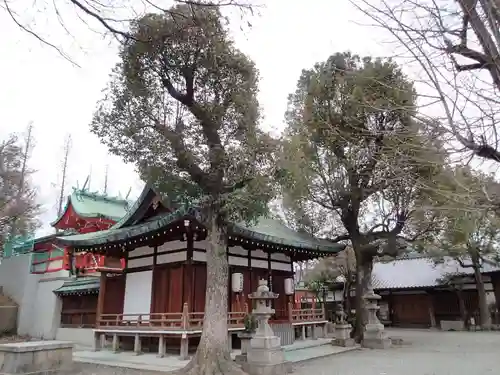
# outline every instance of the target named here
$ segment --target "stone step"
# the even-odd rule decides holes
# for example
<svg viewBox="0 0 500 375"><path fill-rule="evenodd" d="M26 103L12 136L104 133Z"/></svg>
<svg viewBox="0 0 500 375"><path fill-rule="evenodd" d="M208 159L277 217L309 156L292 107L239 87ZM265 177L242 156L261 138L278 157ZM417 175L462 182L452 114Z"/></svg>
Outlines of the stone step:
<svg viewBox="0 0 500 375"><path fill-rule="evenodd" d="M291 345L283 346L284 351L286 352L300 350L304 349L311 348L328 345L331 345L332 339L333 338L319 338L315 340L309 340L303 341L297 340Z"/></svg>

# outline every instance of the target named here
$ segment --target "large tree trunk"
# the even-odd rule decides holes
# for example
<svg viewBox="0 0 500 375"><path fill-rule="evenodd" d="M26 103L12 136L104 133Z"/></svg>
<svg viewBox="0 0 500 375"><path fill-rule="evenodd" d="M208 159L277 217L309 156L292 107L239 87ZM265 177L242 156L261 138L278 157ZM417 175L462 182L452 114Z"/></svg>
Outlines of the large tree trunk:
<svg viewBox="0 0 500 375"><path fill-rule="evenodd" d="M216 214L211 214L207 225L209 245L206 254L207 277L206 286L206 301L202 335L195 355L187 366L178 373L183 375L187 373L192 374L210 375L225 374L245 374L231 359L228 342L228 305L229 267L226 253L227 249L227 235L225 225L219 225Z"/></svg>
<svg viewBox="0 0 500 375"><path fill-rule="evenodd" d="M463 296L462 290L463 289L459 288L455 290L458 299L459 307L459 311L461 319L464 323L464 327L468 327L469 323L467 317L467 312L465 302Z"/></svg>
<svg viewBox="0 0 500 375"><path fill-rule="evenodd" d="M356 293L355 297L356 313L354 332L354 338L359 344L363 338L364 329L367 319L366 302L365 304L364 296L371 286L371 278L373 265L373 261L372 257L366 257L357 254L356 259L357 259L356 270Z"/></svg>
<svg viewBox="0 0 500 375"><path fill-rule="evenodd" d="M479 324L483 330L490 330L492 327L491 315L490 315L486 296L486 292L481 272L481 266L478 257L474 255L471 256L473 266L476 285L478 296L480 319Z"/></svg>

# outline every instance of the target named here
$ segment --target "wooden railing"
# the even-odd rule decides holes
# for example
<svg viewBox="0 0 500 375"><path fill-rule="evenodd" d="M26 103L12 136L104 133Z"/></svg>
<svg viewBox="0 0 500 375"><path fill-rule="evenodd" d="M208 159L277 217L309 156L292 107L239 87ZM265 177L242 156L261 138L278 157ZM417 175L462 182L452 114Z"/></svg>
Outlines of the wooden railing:
<svg viewBox="0 0 500 375"><path fill-rule="evenodd" d="M99 328L107 328L116 327L130 329L169 330L176 331L201 330L203 326L204 312L189 312L188 305L184 304L182 313L158 313L136 314L101 314L98 323ZM312 322L322 321L326 320L325 312L323 308L317 309L294 309L290 303L288 311L288 319L291 323ZM245 317L247 314L246 310L228 313L228 328L243 328Z"/></svg>
<svg viewBox="0 0 500 375"><path fill-rule="evenodd" d="M188 312L188 304L184 304L182 313L159 313L137 314L101 314L98 322L99 328L112 327L146 329L178 330L182 331L193 330L201 330L203 326L204 312ZM244 326L244 320L246 315L246 311L228 312L228 328L239 328Z"/></svg>
<svg viewBox="0 0 500 375"><path fill-rule="evenodd" d="M61 328L92 328L96 326L96 310L68 310L61 312Z"/></svg>
<svg viewBox="0 0 500 375"><path fill-rule="evenodd" d="M324 307L319 309L314 308L310 309L293 309L292 304L289 304L289 321L293 323L307 322L322 321L326 320L326 315Z"/></svg>

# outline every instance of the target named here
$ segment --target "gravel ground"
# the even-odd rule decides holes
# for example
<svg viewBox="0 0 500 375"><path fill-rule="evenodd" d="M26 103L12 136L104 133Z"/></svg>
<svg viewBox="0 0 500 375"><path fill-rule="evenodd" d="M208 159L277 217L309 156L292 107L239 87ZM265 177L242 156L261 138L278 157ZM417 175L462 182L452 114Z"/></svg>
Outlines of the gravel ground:
<svg viewBox="0 0 500 375"><path fill-rule="evenodd" d="M403 345L386 350L365 350L350 352L305 363L295 368L295 375L392 375L473 375L500 374L500 332L435 332L415 330L390 330L390 337L401 337L404 341Z"/></svg>
<svg viewBox="0 0 500 375"><path fill-rule="evenodd" d="M294 375L444 375L473 375L500 374L500 332L433 332L421 330L389 330L390 336L404 339L402 345L386 350L367 350L355 351L307 362L295 366ZM123 369L91 365L78 364L73 375L159 375L164 373Z"/></svg>

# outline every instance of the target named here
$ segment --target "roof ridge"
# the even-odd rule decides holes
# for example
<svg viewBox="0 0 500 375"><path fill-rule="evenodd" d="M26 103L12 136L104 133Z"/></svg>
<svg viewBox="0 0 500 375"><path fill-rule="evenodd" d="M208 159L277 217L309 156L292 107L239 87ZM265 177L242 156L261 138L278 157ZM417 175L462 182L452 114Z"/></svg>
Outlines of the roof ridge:
<svg viewBox="0 0 500 375"><path fill-rule="evenodd" d="M75 194L76 197L84 197L104 202L129 206L130 202L124 198L120 198L116 196L114 197L107 194L106 193L92 192L86 189L77 188L73 187L73 192L71 195Z"/></svg>

